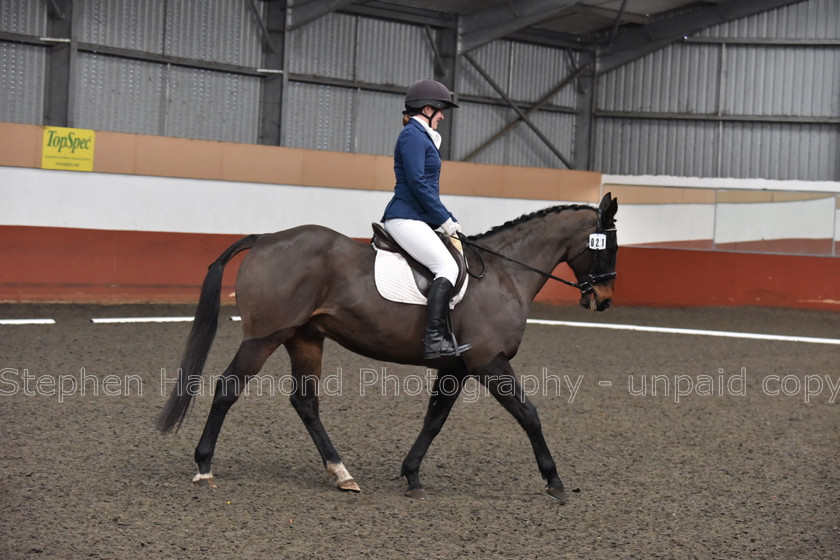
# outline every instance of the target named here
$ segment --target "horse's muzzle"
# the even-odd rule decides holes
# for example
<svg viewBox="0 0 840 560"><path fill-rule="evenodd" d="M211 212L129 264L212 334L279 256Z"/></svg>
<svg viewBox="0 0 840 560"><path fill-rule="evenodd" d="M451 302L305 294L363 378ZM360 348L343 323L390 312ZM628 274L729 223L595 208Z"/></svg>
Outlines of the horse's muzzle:
<svg viewBox="0 0 840 560"><path fill-rule="evenodd" d="M611 298L607 297L602 299L593 291L581 293L580 304L581 306L587 309L595 311L603 311L610 307L611 302Z"/></svg>

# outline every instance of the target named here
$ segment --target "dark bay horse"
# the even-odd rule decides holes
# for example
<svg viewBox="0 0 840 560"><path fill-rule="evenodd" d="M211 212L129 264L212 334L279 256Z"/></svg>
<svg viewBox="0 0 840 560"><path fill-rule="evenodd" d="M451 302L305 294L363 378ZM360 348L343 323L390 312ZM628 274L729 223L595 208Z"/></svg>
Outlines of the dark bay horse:
<svg viewBox="0 0 840 560"><path fill-rule="evenodd" d="M179 373L179 379L158 418L157 427L165 433L181 425L200 384L203 368L217 329L223 268L236 253L251 249L241 265L236 282L236 298L242 321L243 341L228 367L217 382L211 409L194 456L199 470L193 482L216 486L211 469L213 453L226 413L238 398L248 379L257 374L269 356L282 344L290 356L294 390L290 400L315 443L327 471L335 476L338 489L359 492L359 487L345 467L320 421L318 391L324 341L326 337L363 356L402 364L423 365L424 306L390 302L379 296L373 280L374 249L327 228L309 225L270 234L248 236L233 244L209 267ZM487 249L483 254L487 272L482 279L472 281L465 297L451 313L457 339L471 343L473 349L459 357L428 364L438 370L422 429L403 462L401 473L408 482L407 497L424 497L419 475L420 463L445 421L467 377L474 376L522 426L530 441L549 496L564 502L563 485L545 441L536 409L523 391L510 364L521 342L531 302L547 279L533 269L550 272L561 262L567 262L575 275L583 308L602 310L608 307L612 296L617 248L614 219L618 202L607 193L598 208L584 205L556 206L529 214L466 240ZM473 271L481 267L476 255L467 253ZM440 382L446 377L447 387L441 391ZM516 257L518 264L501 256ZM591 246L592 237L601 239Z"/></svg>

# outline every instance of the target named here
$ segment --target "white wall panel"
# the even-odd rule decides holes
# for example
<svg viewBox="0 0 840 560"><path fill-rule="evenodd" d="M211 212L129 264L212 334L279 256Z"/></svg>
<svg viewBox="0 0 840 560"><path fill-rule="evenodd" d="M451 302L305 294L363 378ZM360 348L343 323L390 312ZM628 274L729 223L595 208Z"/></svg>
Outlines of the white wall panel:
<svg viewBox="0 0 840 560"><path fill-rule="evenodd" d="M716 243L729 243L784 239L834 239L834 223L836 198L832 196L820 199L790 202L754 203L717 203L714 238Z"/></svg>

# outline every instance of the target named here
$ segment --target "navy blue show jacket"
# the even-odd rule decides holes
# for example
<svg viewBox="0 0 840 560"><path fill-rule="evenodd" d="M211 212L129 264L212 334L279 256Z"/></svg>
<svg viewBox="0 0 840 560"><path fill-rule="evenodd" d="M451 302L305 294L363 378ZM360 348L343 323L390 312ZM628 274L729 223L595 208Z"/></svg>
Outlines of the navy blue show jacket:
<svg viewBox="0 0 840 560"><path fill-rule="evenodd" d="M442 203L439 196L439 179L441 167L440 152L421 124L412 118L403 128L396 142L394 153L394 166L396 181L393 197L386 207L382 220L397 218L413 219L423 221L435 229L452 216Z"/></svg>

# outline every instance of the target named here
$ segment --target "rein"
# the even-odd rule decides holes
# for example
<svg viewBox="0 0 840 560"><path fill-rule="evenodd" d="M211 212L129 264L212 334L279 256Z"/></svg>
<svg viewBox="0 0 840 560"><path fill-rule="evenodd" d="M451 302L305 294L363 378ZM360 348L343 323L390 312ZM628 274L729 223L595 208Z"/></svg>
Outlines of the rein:
<svg viewBox="0 0 840 560"><path fill-rule="evenodd" d="M459 231L457 235L460 241L472 251L481 262L482 268L480 274L472 273L467 263L467 274L476 279L482 279L486 271L486 264L480 252L485 252L538 274L548 279L554 280L566 285L580 290L583 295L591 293L595 284L616 278L616 272L594 275L594 269L597 259L593 259L588 278L583 282L573 282L544 271L471 241ZM570 263L582 255L588 250L598 251L606 248L605 232L616 232L615 228L601 231L599 227L597 233L591 235L589 244L580 249L578 253L565 261Z"/></svg>

